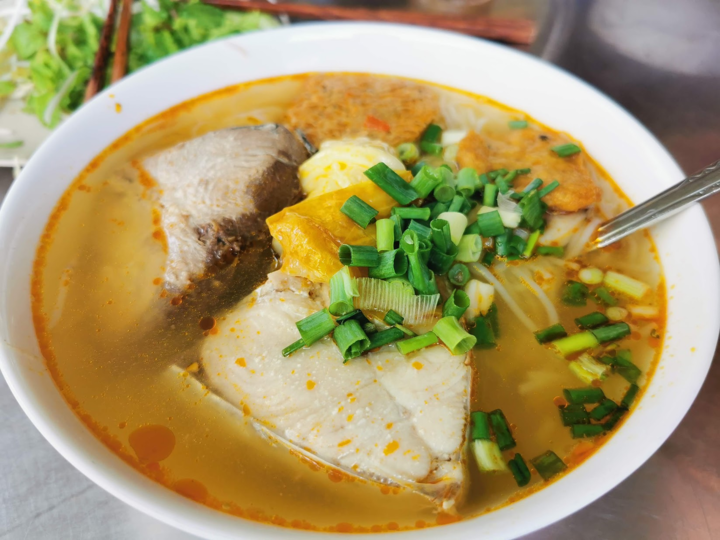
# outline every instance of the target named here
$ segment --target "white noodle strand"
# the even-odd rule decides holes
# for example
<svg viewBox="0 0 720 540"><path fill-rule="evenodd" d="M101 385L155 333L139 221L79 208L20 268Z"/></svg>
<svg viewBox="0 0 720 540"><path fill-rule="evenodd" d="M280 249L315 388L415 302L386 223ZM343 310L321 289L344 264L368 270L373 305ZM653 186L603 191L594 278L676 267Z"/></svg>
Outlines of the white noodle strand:
<svg viewBox="0 0 720 540"><path fill-rule="evenodd" d="M513 312L524 325L532 332L539 330L537 326L525 313L517 302L515 301L507 290L497 278L484 266L478 263L473 263L471 266L471 270L485 279L494 285L496 290L505 301Z"/></svg>

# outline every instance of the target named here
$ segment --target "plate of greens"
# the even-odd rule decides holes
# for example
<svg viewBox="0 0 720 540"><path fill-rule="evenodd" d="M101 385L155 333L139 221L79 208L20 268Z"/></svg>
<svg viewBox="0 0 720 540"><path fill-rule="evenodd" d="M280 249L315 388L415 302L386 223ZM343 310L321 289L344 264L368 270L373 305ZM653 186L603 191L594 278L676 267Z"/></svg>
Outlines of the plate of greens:
<svg viewBox="0 0 720 540"><path fill-rule="evenodd" d="M85 88L90 76L95 55L99 45L101 30L109 4L108 0L0 0L0 166L18 166L24 163L55 126L82 105ZM280 24L275 17L257 12L226 11L204 4L197 0L134 0L128 63L128 73L133 72L155 61L192 46L230 35L275 27Z"/></svg>

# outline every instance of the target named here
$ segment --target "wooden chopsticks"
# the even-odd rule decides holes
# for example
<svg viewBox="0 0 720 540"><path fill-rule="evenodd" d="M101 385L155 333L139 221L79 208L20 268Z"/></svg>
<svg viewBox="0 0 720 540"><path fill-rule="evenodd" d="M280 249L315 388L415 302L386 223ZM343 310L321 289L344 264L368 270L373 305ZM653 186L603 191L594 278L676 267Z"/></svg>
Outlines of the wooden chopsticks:
<svg viewBox="0 0 720 540"><path fill-rule="evenodd" d="M303 19L373 21L402 23L450 30L466 34L504 42L526 45L532 43L535 36L535 23L526 19L505 19L485 17L466 17L446 16L421 12L377 9L352 8L303 4L275 3L253 0L202 0L206 4L230 9L253 10L274 14L284 14ZM107 63L111 53L111 46L116 25L118 4L122 3L118 26L115 52L110 82L116 82L126 74L131 20L132 0L110 0L109 10L101 34L100 45L95 57L92 73L85 94L85 101L89 100L101 90L105 81Z"/></svg>
<svg viewBox="0 0 720 540"><path fill-rule="evenodd" d="M122 1L122 5L116 43L116 47L111 76L111 82L115 82L126 75L131 16L132 0L111 0L108 13L102 29L99 47L95 57L92 73L85 92L84 101L88 101L98 93L104 86L107 62L111 52L111 45L116 22L116 15L118 3Z"/></svg>
<svg viewBox="0 0 720 540"><path fill-rule="evenodd" d="M280 3L270 3L266 1L248 0L202 0L206 4L233 9L252 10L275 14L286 14L290 16L305 19L373 21L402 23L450 30L466 34L509 43L528 45L535 39L535 22L525 19L507 19L473 16L461 17L434 14L412 11L354 8L320 5Z"/></svg>

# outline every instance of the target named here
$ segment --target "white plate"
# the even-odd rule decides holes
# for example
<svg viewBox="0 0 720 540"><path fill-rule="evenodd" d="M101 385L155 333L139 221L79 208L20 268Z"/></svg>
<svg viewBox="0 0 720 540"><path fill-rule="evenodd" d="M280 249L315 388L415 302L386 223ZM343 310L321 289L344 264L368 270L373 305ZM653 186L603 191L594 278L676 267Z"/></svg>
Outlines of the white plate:
<svg viewBox="0 0 720 540"><path fill-rule="evenodd" d="M175 104L225 86L273 76L314 71L347 71L387 73L423 79L493 97L581 140L633 200L641 201L682 178L680 169L653 136L624 110L593 88L565 72L529 56L498 45L445 32L395 25L352 23L307 24L232 38L184 52L136 73L111 88L124 113L117 115L106 90L59 127L36 153L12 187L0 213L0 367L18 401L39 430L61 454L96 483L134 507L186 531L209 538L280 538L318 536L313 533L278 528L239 519L194 503L158 485L125 464L91 435L65 404L44 367L34 335L29 302L29 278L37 242L53 206L71 181L95 155L133 126ZM653 230L669 287L667 332L661 364L637 410L601 450L569 474L539 492L505 508L480 517L439 528L399 534L416 538L515 538L549 524L583 507L614 487L650 457L677 426L699 391L712 359L720 324L718 303L720 278L715 246L707 221L699 205Z"/></svg>

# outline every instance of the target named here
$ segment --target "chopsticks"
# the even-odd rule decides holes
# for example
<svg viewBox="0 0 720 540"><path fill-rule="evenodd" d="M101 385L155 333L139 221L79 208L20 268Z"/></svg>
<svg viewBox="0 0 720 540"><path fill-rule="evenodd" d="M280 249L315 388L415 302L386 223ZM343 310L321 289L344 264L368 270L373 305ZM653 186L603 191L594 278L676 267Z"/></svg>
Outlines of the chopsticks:
<svg viewBox="0 0 720 540"><path fill-rule="evenodd" d="M111 76L111 82L115 82L126 75L128 51L128 41L131 19L132 0L115 0L110 0L108 13L102 29L99 47L95 57L92 73L85 92L84 101L88 101L103 89L108 59L111 53L111 45L115 28L117 6L122 1L122 5L117 34L116 47Z"/></svg>
<svg viewBox="0 0 720 540"><path fill-rule="evenodd" d="M206 4L224 8L243 10L254 10L272 14L284 14L303 19L372 21L401 23L450 30L466 34L509 43L526 45L532 43L535 36L535 23L526 19L506 19L486 17L464 17L446 16L421 12L379 9L352 8L303 4L275 3L253 0L202 0ZM86 89L84 100L88 101L102 89L105 81L107 63L112 52L111 47L116 24L118 5L121 4L111 79L112 84L123 78L127 71L127 67L132 0L110 0L107 17L103 26L98 50L95 57L92 73Z"/></svg>
<svg viewBox="0 0 720 540"><path fill-rule="evenodd" d="M434 14L412 11L354 8L320 5L280 3L270 3L266 1L248 0L203 0L204 3L220 7L243 10L254 10L275 14L284 14L303 19L373 21L401 23L450 30L479 37L516 44L529 45L534 40L536 31L534 22L526 19L508 19L474 16L460 17Z"/></svg>

